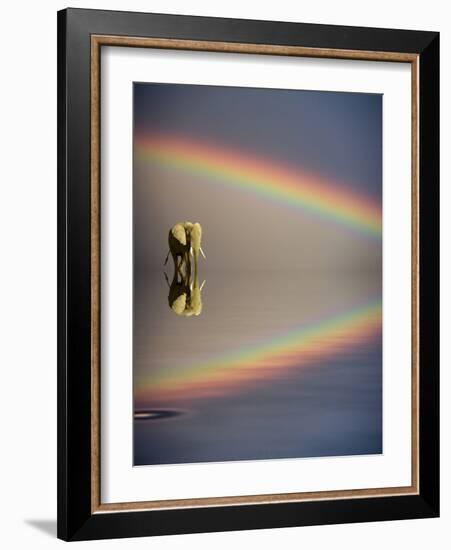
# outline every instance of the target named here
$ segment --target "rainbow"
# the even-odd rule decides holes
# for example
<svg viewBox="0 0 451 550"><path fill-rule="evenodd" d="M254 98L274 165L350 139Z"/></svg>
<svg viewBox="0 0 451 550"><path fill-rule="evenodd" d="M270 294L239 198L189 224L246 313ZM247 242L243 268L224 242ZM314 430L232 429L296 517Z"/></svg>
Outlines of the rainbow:
<svg viewBox="0 0 451 550"><path fill-rule="evenodd" d="M209 182L230 186L242 191L254 192L260 196L311 213L353 229L365 235L381 239L382 231L382 218L381 205L348 189L342 184L327 181L311 173L261 158L222 147L215 146L185 137L170 135L144 135L136 134L134 146L135 159L150 161L169 168L207 178Z"/></svg>
<svg viewBox="0 0 451 550"><path fill-rule="evenodd" d="M303 325L270 340L265 340L196 365L180 367L152 373L140 382L135 394L136 402L144 403L217 396L245 387L255 387L256 384L279 377L286 371L308 366L348 352L352 348L374 339L380 333L382 321L382 307L380 301L373 301L364 306L307 326Z"/></svg>

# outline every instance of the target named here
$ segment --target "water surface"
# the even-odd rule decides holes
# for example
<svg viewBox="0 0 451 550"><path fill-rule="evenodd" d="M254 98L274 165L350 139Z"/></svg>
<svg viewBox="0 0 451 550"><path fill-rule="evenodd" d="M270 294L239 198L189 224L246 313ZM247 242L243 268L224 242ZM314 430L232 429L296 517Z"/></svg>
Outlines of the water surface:
<svg viewBox="0 0 451 550"><path fill-rule="evenodd" d="M135 281L134 346L134 465L140 465L373 454L382 452L382 345L380 303L380 272L354 271L329 274L323 270L207 270L204 263L201 267L201 279L207 279L202 293L203 307L201 315L189 318L177 316L168 306L168 287L161 269L141 271Z"/></svg>

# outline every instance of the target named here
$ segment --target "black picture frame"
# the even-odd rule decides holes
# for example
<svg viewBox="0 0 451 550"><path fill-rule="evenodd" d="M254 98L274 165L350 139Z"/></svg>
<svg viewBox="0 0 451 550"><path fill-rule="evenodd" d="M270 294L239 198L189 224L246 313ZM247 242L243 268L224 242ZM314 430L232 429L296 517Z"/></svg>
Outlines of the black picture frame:
<svg viewBox="0 0 451 550"><path fill-rule="evenodd" d="M429 32L200 17L77 9L58 11L58 537L65 540L79 540L219 531L435 517L439 515L439 33ZM414 495L386 496L293 502L127 511L97 513L92 511L91 366L92 342L91 307L91 80L91 35L101 35L304 47L346 51L397 52L418 55L419 71L418 101L419 223L419 382L418 391L419 413L419 492Z"/></svg>

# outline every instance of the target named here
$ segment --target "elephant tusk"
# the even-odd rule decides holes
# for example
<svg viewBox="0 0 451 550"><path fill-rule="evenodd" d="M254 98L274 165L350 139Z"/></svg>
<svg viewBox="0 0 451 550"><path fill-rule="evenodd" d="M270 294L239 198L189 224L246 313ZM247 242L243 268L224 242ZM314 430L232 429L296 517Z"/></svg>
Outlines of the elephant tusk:
<svg viewBox="0 0 451 550"><path fill-rule="evenodd" d="M203 247L200 247L200 251L202 255L204 258L205 260L206 258L205 254L204 252L202 248Z"/></svg>
<svg viewBox="0 0 451 550"><path fill-rule="evenodd" d="M206 282L206 280L204 280L201 285L200 288L200 290L201 292Z"/></svg>
<svg viewBox="0 0 451 550"><path fill-rule="evenodd" d="M194 256L192 247L190 247L190 255L193 256Z"/></svg>

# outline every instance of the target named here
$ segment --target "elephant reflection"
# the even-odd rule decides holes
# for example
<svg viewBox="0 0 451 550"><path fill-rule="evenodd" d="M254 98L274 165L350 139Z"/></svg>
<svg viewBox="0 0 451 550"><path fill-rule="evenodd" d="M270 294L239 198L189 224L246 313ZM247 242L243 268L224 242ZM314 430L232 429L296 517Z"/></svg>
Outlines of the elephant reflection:
<svg viewBox="0 0 451 550"><path fill-rule="evenodd" d="M197 316L201 314L202 310L202 298L201 294L205 281L199 286L198 270L195 268L194 273L194 277L191 276L191 268L181 275L176 270L172 281L170 284L166 273L164 273L169 289L168 302L171 309L179 316Z"/></svg>
<svg viewBox="0 0 451 550"><path fill-rule="evenodd" d="M165 272L165 277L170 290L168 300L170 308L178 315L185 316L200 315L202 308L202 303L201 292L204 285L205 281L199 287L198 266L198 261L199 253L206 258L201 246L202 232L202 226L198 223L185 222L175 224L169 232L168 240L169 250L164 265L166 265L170 254L172 255L174 266L174 275L171 285ZM191 260L191 255L194 259L194 276Z"/></svg>

